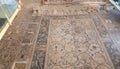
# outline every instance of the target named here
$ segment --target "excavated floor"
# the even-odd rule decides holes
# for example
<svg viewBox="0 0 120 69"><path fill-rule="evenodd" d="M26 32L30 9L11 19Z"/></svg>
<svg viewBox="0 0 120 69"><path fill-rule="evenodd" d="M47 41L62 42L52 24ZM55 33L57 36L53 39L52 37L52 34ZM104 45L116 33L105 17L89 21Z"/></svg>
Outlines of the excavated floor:
<svg viewBox="0 0 120 69"><path fill-rule="evenodd" d="M79 5L41 5L40 6L39 1L38 1L27 0L23 1L23 8L17 16L14 21L13 24L8 30L3 38L0 42L0 69L120 69L120 35L119 37L120 31L120 19L120 12L116 10L112 11L104 11L98 12L96 8L98 6L89 3L89 5L77 4ZM33 13L33 7L34 9L36 5L41 7L37 8L38 12L37 13Z"/></svg>

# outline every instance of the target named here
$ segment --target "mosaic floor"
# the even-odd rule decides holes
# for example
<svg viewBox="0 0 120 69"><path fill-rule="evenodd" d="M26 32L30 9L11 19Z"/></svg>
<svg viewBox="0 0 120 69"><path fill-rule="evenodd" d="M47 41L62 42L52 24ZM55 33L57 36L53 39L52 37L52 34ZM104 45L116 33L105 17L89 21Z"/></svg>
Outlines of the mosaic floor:
<svg viewBox="0 0 120 69"><path fill-rule="evenodd" d="M23 3L23 8L15 19L12 26L10 27L3 38L0 42L0 69L120 69L120 39L120 19L120 13L117 11L98 12L96 8L96 6L85 5L81 5L81 7L80 7L76 5L67 5L56 7L58 6L48 5L42 6L38 9L41 11L33 16L33 7L36 5L40 5L38 0L32 1L34 0L24 0ZM79 0L75 0L73 1L77 1ZM90 0L86 0L84 1L88 1ZM83 1L85 0L80 0ZM99 0L94 0L97 1Z"/></svg>
<svg viewBox="0 0 120 69"><path fill-rule="evenodd" d="M108 57L104 47L103 43L101 43L99 36L97 32L94 24L92 20L84 17L83 18L76 20L51 20L49 30L48 44L46 57L45 68L46 69L113 69L111 62Z"/></svg>

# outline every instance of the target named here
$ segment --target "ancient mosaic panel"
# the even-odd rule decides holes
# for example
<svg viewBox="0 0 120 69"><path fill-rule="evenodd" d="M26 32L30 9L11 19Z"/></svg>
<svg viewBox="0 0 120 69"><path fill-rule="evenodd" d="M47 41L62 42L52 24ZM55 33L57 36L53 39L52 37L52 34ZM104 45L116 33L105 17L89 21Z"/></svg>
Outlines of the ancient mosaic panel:
<svg viewBox="0 0 120 69"><path fill-rule="evenodd" d="M99 36L96 32L95 28L94 28L92 20L82 18L84 19L78 20L51 20L49 32L48 43L47 51L46 56L45 69L114 69L111 62L108 57L104 47L100 40L98 36Z"/></svg>

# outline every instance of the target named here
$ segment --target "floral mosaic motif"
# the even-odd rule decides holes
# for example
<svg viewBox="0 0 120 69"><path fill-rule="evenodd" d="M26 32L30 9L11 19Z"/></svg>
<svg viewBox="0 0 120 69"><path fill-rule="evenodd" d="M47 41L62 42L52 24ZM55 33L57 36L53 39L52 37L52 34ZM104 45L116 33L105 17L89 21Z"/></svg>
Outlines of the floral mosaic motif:
<svg viewBox="0 0 120 69"><path fill-rule="evenodd" d="M101 43L100 39L98 38L98 34L97 34L95 29L93 25L93 21L87 18L87 19L82 18L81 20L51 20L49 32L48 40L48 44L46 56L45 69L113 69L111 62L110 60L109 62L109 57L106 56L107 53L106 53L104 48L102 44Z"/></svg>

